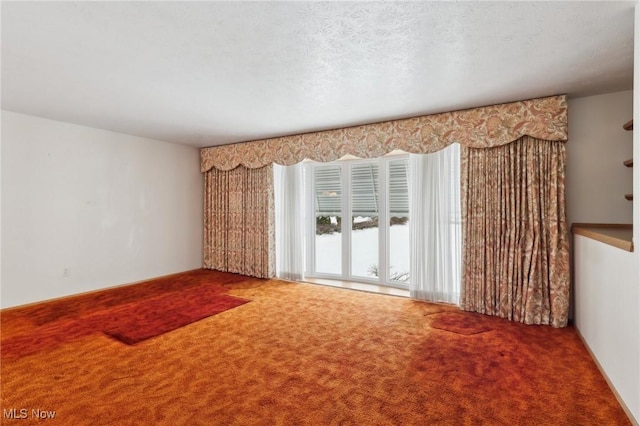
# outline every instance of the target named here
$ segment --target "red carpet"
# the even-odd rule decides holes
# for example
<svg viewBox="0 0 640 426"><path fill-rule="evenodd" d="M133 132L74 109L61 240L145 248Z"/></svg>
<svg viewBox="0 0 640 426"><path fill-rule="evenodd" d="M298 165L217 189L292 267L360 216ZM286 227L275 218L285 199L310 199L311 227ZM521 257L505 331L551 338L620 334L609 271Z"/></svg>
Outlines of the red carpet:
<svg viewBox="0 0 640 426"><path fill-rule="evenodd" d="M156 298L134 302L123 306L118 309L109 309L106 314L98 314L102 319L104 333L127 344L133 344L168 332L202 319L249 302L248 300L222 294L218 290L209 288L195 288L177 293L166 294Z"/></svg>
<svg viewBox="0 0 640 426"><path fill-rule="evenodd" d="M14 358L33 354L69 343L93 334L103 332L126 343L131 344L156 336L250 301L226 295L230 288L243 281L246 277L203 270L197 270L175 276L171 276L133 285L125 286L64 298L22 308L2 311L3 324L1 350L3 358ZM4 326L16 315L24 319L15 322L31 332L12 332Z"/></svg>

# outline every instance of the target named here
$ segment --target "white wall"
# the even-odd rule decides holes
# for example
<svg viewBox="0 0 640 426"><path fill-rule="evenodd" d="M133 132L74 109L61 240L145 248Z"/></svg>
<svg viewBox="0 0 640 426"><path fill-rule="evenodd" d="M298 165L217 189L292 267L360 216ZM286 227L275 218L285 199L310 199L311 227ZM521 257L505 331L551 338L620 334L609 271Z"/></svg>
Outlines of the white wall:
<svg viewBox="0 0 640 426"><path fill-rule="evenodd" d="M112 286L202 267L202 199L203 179L199 169L199 153L198 149L9 112L2 110L1 209L2 231L1 307L8 307Z"/></svg>
<svg viewBox="0 0 640 426"><path fill-rule="evenodd" d="M632 193L633 181L633 170L624 166L623 161L633 157L633 139L632 132L623 130L622 125L632 118L633 90L573 99L568 101L569 139L567 146L566 193L567 201L567 212L569 223L583 222L590 223L632 223L633 203L624 198L624 194Z"/></svg>
<svg viewBox="0 0 640 426"><path fill-rule="evenodd" d="M640 421L640 342L638 327L640 317L638 301L640 297L640 288L637 275L638 257L636 253L628 252L576 234L574 241L576 290L575 291L575 325L616 390L636 419Z"/></svg>
<svg viewBox="0 0 640 426"><path fill-rule="evenodd" d="M640 122L640 2L636 2L635 10L634 33L634 71L633 110L634 127L633 136L633 144L635 156L640 162L640 128L639 130ZM634 206L634 221L633 240L636 245L640 245L640 164L634 165L633 178L633 182L634 190L636 195L633 202ZM633 274L635 281L635 313L640 312L640 246L634 251L635 261L635 274ZM640 384L638 388L634 397L636 409L634 412L636 423L640 424ZM640 319L636 314L635 329L635 337L636 341L640 341ZM635 378L631 377L636 383L640 383L640 366L636 371ZM636 365L640 365L640 356L636 360Z"/></svg>
<svg viewBox="0 0 640 426"><path fill-rule="evenodd" d="M630 253L578 235L574 237L575 311L575 325L638 425L640 418L640 261L639 255L640 224L640 174L639 165L635 164L631 172L634 191L625 188L624 192L635 192L632 211L633 218L635 251ZM573 145L568 161L567 193L570 210L570 220L577 222L633 222L628 218L628 212L615 213L618 201L607 198L607 192L618 194L617 186L624 183L612 167L609 172L616 177L607 176L600 169L602 162L595 161L599 153L609 168L624 155L632 157L625 152L619 152L615 142L632 143L636 162L640 151L640 138L638 127L640 116L640 50L636 48L634 52L634 90L572 100L569 104L569 131L570 143L577 137L580 143ZM622 134L617 129L608 127L607 121L612 121L622 113L627 115L616 121L621 124L633 116L635 131ZM640 46L640 4L635 5L634 45ZM606 180L607 184L599 185L593 194L589 193L597 177ZM590 140L588 152L579 153L584 140ZM605 148L596 148L596 138L605 138ZM592 196L603 205L599 206L587 199ZM578 182L579 179L588 179L590 184ZM575 192L570 200L569 189ZM587 176L593 168L594 177ZM601 129L595 128L597 124L602 125ZM591 211L580 211L587 208Z"/></svg>

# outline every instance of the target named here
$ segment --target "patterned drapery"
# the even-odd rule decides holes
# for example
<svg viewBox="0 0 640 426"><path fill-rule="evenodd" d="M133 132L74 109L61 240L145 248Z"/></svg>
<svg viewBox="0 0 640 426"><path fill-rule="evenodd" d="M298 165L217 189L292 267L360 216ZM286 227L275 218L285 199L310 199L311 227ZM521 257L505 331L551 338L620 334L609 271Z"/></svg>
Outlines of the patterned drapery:
<svg viewBox="0 0 640 426"><path fill-rule="evenodd" d="M338 129L207 148L201 149L201 169L203 173L211 169L230 170L240 165L250 168L259 168L269 164L292 165L306 159L325 162L337 160L347 154L362 158L372 158L379 157L397 149L416 154L436 152L455 142L474 148L486 148L507 144L525 135L545 140L567 141L567 105L566 96L562 95L458 111Z"/></svg>
<svg viewBox="0 0 640 426"><path fill-rule="evenodd" d="M486 149L462 148L461 180L464 235L463 246L463 270L461 304L462 309L506 318L528 324L546 324L558 327L567 326L569 303L569 270L568 231L566 223L564 187L565 177L565 147L563 143L539 140L526 136L508 145Z"/></svg>
<svg viewBox="0 0 640 426"><path fill-rule="evenodd" d="M432 153L458 141L462 151L461 182L462 213L464 230L461 308L532 324L549 324L556 327L566 326L568 318L569 292L568 242L565 213L564 184L565 154L563 142L567 140L567 106L566 95L538 99L353 127L201 149L201 170L206 175L204 267L260 277L272 277L275 272L272 164L291 165L306 159L326 162L336 160L347 154L362 158L378 157L397 149L412 153Z"/></svg>
<svg viewBox="0 0 640 426"><path fill-rule="evenodd" d="M272 278L275 274L275 242L273 180L272 164L258 169L249 169L241 166L229 171L212 169L205 173L204 228L204 268L264 278Z"/></svg>

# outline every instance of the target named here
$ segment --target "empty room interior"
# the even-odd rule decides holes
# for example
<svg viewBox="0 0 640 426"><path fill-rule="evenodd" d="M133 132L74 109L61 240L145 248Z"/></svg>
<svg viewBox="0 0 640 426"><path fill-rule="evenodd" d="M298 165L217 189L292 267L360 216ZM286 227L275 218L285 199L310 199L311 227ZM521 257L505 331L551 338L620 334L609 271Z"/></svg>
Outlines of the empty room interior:
<svg viewBox="0 0 640 426"><path fill-rule="evenodd" d="M0 424L431 425L638 425L640 421L640 259L634 245L638 238L640 175L633 163L640 141L635 125L640 111L640 2L631 1L377 2L1 2L0 275Z"/></svg>

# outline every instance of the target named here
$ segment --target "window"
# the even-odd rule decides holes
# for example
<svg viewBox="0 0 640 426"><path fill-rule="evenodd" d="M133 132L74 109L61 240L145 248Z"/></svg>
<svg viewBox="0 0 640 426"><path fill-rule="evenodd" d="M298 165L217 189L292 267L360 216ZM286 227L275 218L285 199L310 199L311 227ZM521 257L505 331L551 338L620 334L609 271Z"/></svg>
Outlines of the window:
<svg viewBox="0 0 640 426"><path fill-rule="evenodd" d="M371 160L342 160L330 163L306 163L307 193L307 212L314 212L307 225L307 247L306 276L366 282L407 288L409 280L409 219L408 196L408 155L395 155Z"/></svg>

